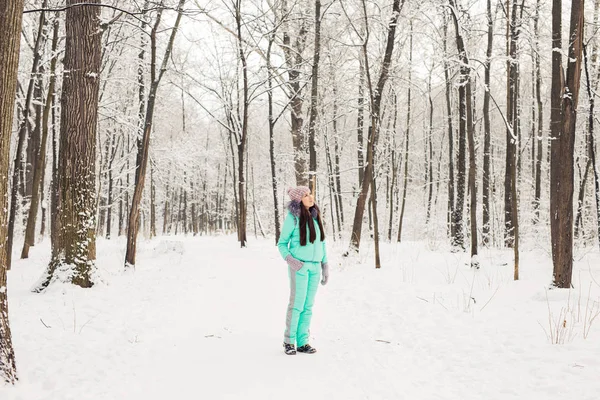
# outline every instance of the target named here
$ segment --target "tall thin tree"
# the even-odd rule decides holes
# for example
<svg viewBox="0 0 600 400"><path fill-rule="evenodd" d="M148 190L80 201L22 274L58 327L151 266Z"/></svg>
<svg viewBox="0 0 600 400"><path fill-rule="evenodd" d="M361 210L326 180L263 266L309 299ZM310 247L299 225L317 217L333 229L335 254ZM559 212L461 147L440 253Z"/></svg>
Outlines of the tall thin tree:
<svg viewBox="0 0 600 400"><path fill-rule="evenodd" d="M145 115L142 136L141 147L138 147L138 154L136 166L135 186L129 213L127 237L127 247L125 261L126 268L135 266L136 249L142 196L145 184L147 166L149 157L150 138L152 130L157 91L168 64L175 39L183 13L183 6L186 0L179 0L177 8L177 16L164 55L160 68L157 72L157 61L156 57L157 45L157 35L162 17L163 2L161 1L159 12L150 35L151 43L150 78L150 88L146 104Z"/></svg>

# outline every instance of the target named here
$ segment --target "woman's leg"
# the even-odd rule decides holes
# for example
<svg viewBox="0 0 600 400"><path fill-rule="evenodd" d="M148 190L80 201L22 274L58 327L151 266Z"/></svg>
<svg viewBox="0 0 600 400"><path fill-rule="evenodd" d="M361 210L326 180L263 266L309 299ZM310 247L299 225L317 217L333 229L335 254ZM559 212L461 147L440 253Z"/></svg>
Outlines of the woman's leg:
<svg viewBox="0 0 600 400"><path fill-rule="evenodd" d="M286 328L284 336L284 343L296 344L297 338L297 333L300 316L305 307L305 302L307 297L308 281L309 283L308 263L306 263L299 271L295 272L288 267L290 282L290 295L286 317Z"/></svg>
<svg viewBox="0 0 600 400"><path fill-rule="evenodd" d="M309 336L310 324L312 316L312 310L316 294L320 280L321 268L320 263L306 263L308 276L307 283L306 295L303 309L299 315L298 328L296 338L298 347L301 347L309 342Z"/></svg>

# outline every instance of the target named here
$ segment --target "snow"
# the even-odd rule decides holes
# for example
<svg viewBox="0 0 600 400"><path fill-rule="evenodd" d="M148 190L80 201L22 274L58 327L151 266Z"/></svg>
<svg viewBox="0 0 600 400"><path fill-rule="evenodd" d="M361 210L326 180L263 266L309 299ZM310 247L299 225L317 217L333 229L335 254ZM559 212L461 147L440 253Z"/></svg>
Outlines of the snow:
<svg viewBox="0 0 600 400"><path fill-rule="evenodd" d="M0 400L132 399L428 399L559 399L596 400L600 391L600 317L589 326L590 317L600 307L600 252L586 249L577 253L572 290L549 289L552 271L549 255L539 249L520 253L520 281L512 281L512 250L479 250L480 270L469 268L469 253L452 253L445 245L431 241L382 244L382 269L374 270L371 243L365 242L359 256L340 258L348 243L329 243L330 275L328 286L320 286L314 312L311 343L319 352L314 355L285 356L281 347L288 293L287 271L272 240L251 240L247 249L239 249L234 236L186 238L171 237L139 242L136 268L123 273L125 240L99 241L97 266L105 282L86 290L56 281L43 295L29 291L44 271L50 252L48 240L34 248L30 260L15 260L8 279L10 316L20 380L16 387L0 386ZM555 331L564 338L564 344L551 344L550 334Z"/></svg>

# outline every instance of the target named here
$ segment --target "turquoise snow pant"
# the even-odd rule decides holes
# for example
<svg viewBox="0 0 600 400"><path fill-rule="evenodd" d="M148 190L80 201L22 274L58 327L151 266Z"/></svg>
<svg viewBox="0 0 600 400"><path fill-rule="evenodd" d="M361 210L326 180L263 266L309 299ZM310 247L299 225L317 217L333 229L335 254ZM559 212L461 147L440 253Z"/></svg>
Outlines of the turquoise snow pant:
<svg viewBox="0 0 600 400"><path fill-rule="evenodd" d="M286 328L284 336L284 343L295 344L299 347L309 343L309 331L315 297L320 280L321 268L321 263L313 262L305 262L301 269L295 272L288 267L288 271L290 280L290 296L286 318Z"/></svg>

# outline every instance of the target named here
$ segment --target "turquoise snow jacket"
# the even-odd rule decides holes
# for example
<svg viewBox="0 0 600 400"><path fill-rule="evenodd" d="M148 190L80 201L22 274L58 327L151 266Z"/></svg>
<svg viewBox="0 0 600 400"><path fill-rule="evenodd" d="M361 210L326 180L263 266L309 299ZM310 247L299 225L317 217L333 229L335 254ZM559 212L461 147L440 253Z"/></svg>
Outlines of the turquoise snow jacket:
<svg viewBox="0 0 600 400"><path fill-rule="evenodd" d="M310 243L310 235L308 226L306 226L307 232L307 243L304 247L300 245L299 212L299 208L290 205L288 208L288 213L285 219L278 244L278 248L281 255L284 259L289 255L303 262L310 262L327 263L326 248L326 242L320 240L320 230L316 219L313 220L316 234L316 238L314 242Z"/></svg>

